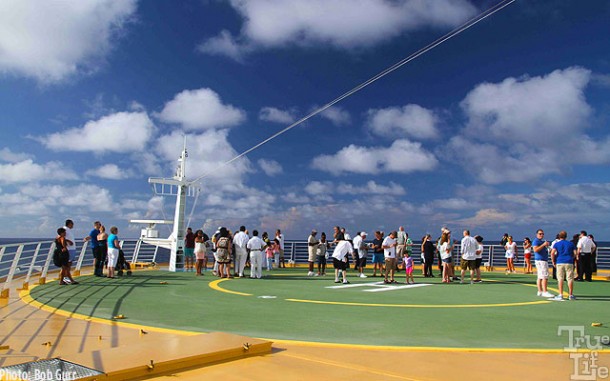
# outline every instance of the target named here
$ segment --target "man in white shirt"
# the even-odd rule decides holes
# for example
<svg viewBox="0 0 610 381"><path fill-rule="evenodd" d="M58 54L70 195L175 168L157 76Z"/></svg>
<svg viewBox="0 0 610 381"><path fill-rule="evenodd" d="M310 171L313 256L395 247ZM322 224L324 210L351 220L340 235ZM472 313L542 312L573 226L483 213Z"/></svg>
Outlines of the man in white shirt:
<svg viewBox="0 0 610 381"><path fill-rule="evenodd" d="M461 278L460 283L463 283L466 268L470 270L470 283L473 284L474 282L474 271L476 267L476 255L478 248L478 244L476 240L471 236L469 230L463 230L463 237L461 241L461 252L462 256L461 261Z"/></svg>
<svg viewBox="0 0 610 381"><path fill-rule="evenodd" d="M69 254L69 260L70 266L76 259L76 250L74 234L72 229L73 229L74 224L72 220L68 219L65 222L65 226L63 227L66 231L66 236L67 246Z"/></svg>
<svg viewBox="0 0 610 381"><path fill-rule="evenodd" d="M259 279L262 277L262 266L263 256L262 252L266 245L264 241L258 237L258 230L252 231L253 237L248 240L246 247L250 250L251 272L250 277L254 279L254 278Z"/></svg>
<svg viewBox="0 0 610 381"><path fill-rule="evenodd" d="M583 230L581 232L579 240L577 246L577 257L578 277L575 279L578 281L585 281L592 282L592 253L596 246L594 242L588 237L587 232Z"/></svg>
<svg viewBox="0 0 610 381"><path fill-rule="evenodd" d="M397 283L394 278L395 271L396 265L396 248L397 244L396 239L397 232L393 231L384 239L382 243L382 247L384 250L385 268L385 272L384 283ZM387 279L389 274L391 275L391 279Z"/></svg>
<svg viewBox="0 0 610 381"><path fill-rule="evenodd" d="M235 234L233 238L233 242L235 246L235 276L244 277L243 273L248 254L247 251L247 244L250 239L246 232L246 226L241 226L238 233Z"/></svg>
<svg viewBox="0 0 610 381"><path fill-rule="evenodd" d="M347 256L352 252L353 248L350 242L345 240L343 234L339 234L341 235L337 235L337 243L332 255L333 261L333 266L335 270L335 283L341 283L339 279L339 271L342 271L342 284L349 284L346 278Z"/></svg>
<svg viewBox="0 0 610 381"><path fill-rule="evenodd" d="M368 252L366 244L364 242L367 236L367 232L362 232L353 239L353 246L354 250L357 254L356 259L356 267L359 272L359 277L364 278L368 277L362 272L366 264L366 259Z"/></svg>

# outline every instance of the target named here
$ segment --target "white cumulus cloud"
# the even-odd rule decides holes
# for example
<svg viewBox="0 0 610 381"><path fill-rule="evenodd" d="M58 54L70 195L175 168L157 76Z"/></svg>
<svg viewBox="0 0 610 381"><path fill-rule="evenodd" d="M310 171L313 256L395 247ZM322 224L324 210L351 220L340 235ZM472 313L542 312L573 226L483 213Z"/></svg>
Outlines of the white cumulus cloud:
<svg viewBox="0 0 610 381"><path fill-rule="evenodd" d="M31 159L27 159L19 162L4 164L0 164L0 184L7 184L22 183L38 181L42 181L46 182L51 181L72 180L77 179L76 174L70 169L64 167L63 164L56 162L50 162L43 164L37 164Z"/></svg>
<svg viewBox="0 0 610 381"><path fill-rule="evenodd" d="M195 90L185 90L176 95L171 101L167 102L158 117L164 122L180 124L187 130L201 130L230 127L238 125L246 119L246 112L229 104L224 104L216 92L208 88L202 88Z"/></svg>
<svg viewBox="0 0 610 381"><path fill-rule="evenodd" d="M591 78L591 71L577 67L572 67L564 70L556 70L547 75L535 77L507 78L499 83L484 83L477 86L468 94L461 104L469 119L468 128L481 139L485 137L489 140L523 141L528 142L544 137L547 142L551 141L555 142L564 139L564 134L569 134L586 128L592 109L585 100L584 90Z"/></svg>
<svg viewBox="0 0 610 381"><path fill-rule="evenodd" d="M186 175L189 180L203 175L207 176L201 181L204 186L210 184L235 187L235 184L241 184L247 173L252 172L252 166L247 157L225 166L222 164L239 154L227 140L228 130L207 130L199 134L187 134L187 147L188 157L186 167ZM170 134L162 136L158 139L155 151L165 163L171 163L170 168L174 171L184 144L184 136L180 131L175 131Z"/></svg>
<svg viewBox="0 0 610 381"><path fill-rule="evenodd" d="M400 196L406 194L405 189L401 185L391 182L387 185L383 185L373 181L369 180L366 185L360 186L349 184L342 183L338 185L336 189L339 194L344 194L357 195L362 194L389 195Z"/></svg>
<svg viewBox="0 0 610 381"><path fill-rule="evenodd" d="M349 125L351 122L351 116L347 110L345 110L338 106L334 106L325 110L318 115L321 117L330 120L334 125L338 126Z"/></svg>
<svg viewBox="0 0 610 381"><path fill-rule="evenodd" d="M74 74L96 70L127 23L137 10L137 0L46 1L26 0L3 0L0 4L0 72L33 78L43 83L51 83L60 81Z"/></svg>
<svg viewBox="0 0 610 381"><path fill-rule="evenodd" d="M120 169L116 164L105 164L95 169L91 169L85 172L87 175L94 176L106 179L111 179L116 180L125 179L130 176L129 171Z"/></svg>
<svg viewBox="0 0 610 381"><path fill-rule="evenodd" d="M343 148L333 155L321 155L315 158L312 163L313 168L328 172L337 175L344 173L354 173L365 174L388 173L392 172L401 173L408 173L416 171L426 171L434 169L437 165L438 161L434 155L423 148L420 143L411 141L404 139L400 139L393 142L390 147L364 147L353 145L353 144Z"/></svg>
<svg viewBox="0 0 610 381"><path fill-rule="evenodd" d="M276 161L272 160L264 159L259 159L258 164L266 175L269 176L274 176L282 173L283 169L280 163Z"/></svg>
<svg viewBox="0 0 610 381"><path fill-rule="evenodd" d="M407 32L427 27L444 28L456 26L476 13L477 9L468 0L437 0L433 1L411 0L388 1L382 0L233 0L229 2L244 20L240 35L234 38L227 30L221 31L219 35L206 40L198 48L201 52L217 55L224 55L240 61L243 55L260 48L271 48L295 45L308 47L326 45L341 49L366 48L383 42Z"/></svg>
<svg viewBox="0 0 610 381"><path fill-rule="evenodd" d="M119 112L101 118L95 121L89 121L81 128L73 128L62 132L54 133L40 139L36 138L48 148L57 151L101 152L118 152L122 153L143 150L146 146L153 134L154 126L147 114L143 112Z"/></svg>
<svg viewBox="0 0 610 381"><path fill-rule="evenodd" d="M27 159L31 159L32 155L24 153L18 153L14 152L9 148L5 147L5 148L0 149L0 161L15 163L18 162L23 161Z"/></svg>
<svg viewBox="0 0 610 381"><path fill-rule="evenodd" d="M547 181L548 176L569 173L575 164L604 164L610 162L610 153L607 149L610 138L607 134L594 138L586 133L593 128L592 122L593 108L586 102L585 90L591 79L591 71L578 67L571 67L563 70L556 70L546 75L533 77L508 78L498 83L484 83L476 86L461 103L468 119L466 127L458 135L451 138L443 155L461 164L473 175L488 184L511 182Z"/></svg>
<svg viewBox="0 0 610 381"><path fill-rule="evenodd" d="M271 107L263 107L259 113L259 120L291 125L295 120L294 113L290 110L282 110L277 108Z"/></svg>
<svg viewBox="0 0 610 381"><path fill-rule="evenodd" d="M409 104L402 107L390 107L382 109L372 109L367 112L367 124L369 129L374 133L380 136L394 138L411 137L421 139L427 139L434 138L438 135L437 126L439 119L437 115L432 111L415 104Z"/></svg>

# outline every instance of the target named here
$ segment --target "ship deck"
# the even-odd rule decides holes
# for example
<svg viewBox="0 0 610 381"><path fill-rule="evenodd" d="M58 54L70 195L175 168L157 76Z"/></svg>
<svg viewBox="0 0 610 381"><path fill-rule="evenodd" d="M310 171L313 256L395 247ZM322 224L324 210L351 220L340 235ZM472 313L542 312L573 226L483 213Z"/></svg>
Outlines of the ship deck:
<svg viewBox="0 0 610 381"><path fill-rule="evenodd" d="M128 375L140 379L173 379L192 380L218 376L227 379L301 380L318 378L384 380L504 379L529 378L556 380L569 378L574 372L574 359L562 348L568 344L567 336L558 334L558 326L581 326L589 336L609 335L607 282L576 283L578 301L553 302L535 297L535 279L532 275L487 273L483 284L440 284L438 279L415 278L419 284L431 284L425 287L399 288L405 285L378 285L379 278L350 278L350 287L334 284L332 277L307 278L302 268L271 271L263 280L241 279L221 280L208 274L196 278L193 273L170 273L163 271L139 270L130 278L112 280L85 276L79 277L80 285L62 286L52 282L16 293L2 301L0 320L0 367L24 362L56 357L96 368L108 374L117 374L130 367L142 370ZM152 356L158 365L167 357L179 365L146 370ZM610 354L605 347L597 351L602 366L610 366ZM217 348L220 343L232 349ZM247 342L249 350L241 349Z"/></svg>

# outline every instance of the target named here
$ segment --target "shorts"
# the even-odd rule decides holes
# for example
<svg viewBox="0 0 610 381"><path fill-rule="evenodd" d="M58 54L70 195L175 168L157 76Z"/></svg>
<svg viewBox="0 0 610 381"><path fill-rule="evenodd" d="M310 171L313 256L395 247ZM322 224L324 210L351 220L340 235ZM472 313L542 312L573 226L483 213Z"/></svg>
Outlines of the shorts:
<svg viewBox="0 0 610 381"><path fill-rule="evenodd" d="M378 263L383 264L385 259L383 253L374 253L372 263L374 264Z"/></svg>
<svg viewBox="0 0 610 381"><path fill-rule="evenodd" d="M450 257L446 258L443 258L441 259L443 263L447 263L448 264L452 263L452 258Z"/></svg>
<svg viewBox="0 0 610 381"><path fill-rule="evenodd" d="M409 268L405 268L406 275L412 275L413 271L413 267L407 267Z"/></svg>
<svg viewBox="0 0 610 381"><path fill-rule="evenodd" d="M358 261L358 267L364 267L362 268L366 267L366 264L367 260L366 255L365 257L359 258Z"/></svg>
<svg viewBox="0 0 610 381"><path fill-rule="evenodd" d="M481 266L482 262L482 258L476 258L475 261L475 269L479 269Z"/></svg>
<svg viewBox="0 0 610 381"><path fill-rule="evenodd" d="M218 248L216 252L216 254L217 262L222 263L230 263L231 261L230 255L228 249Z"/></svg>
<svg viewBox="0 0 610 381"><path fill-rule="evenodd" d="M556 265L557 269L557 278L558 282L563 282L565 278L569 282L575 281L574 280L574 265L570 264L558 264Z"/></svg>
<svg viewBox="0 0 610 381"><path fill-rule="evenodd" d="M185 247L184 252L185 257L189 258L193 258L194 256L194 248L186 248Z"/></svg>
<svg viewBox="0 0 610 381"><path fill-rule="evenodd" d="M327 260L325 256L326 255L317 255L317 263L321 265L325 265L327 264Z"/></svg>
<svg viewBox="0 0 610 381"><path fill-rule="evenodd" d="M525 253L524 256L524 258L530 260L532 256L532 254L530 253Z"/></svg>
<svg viewBox="0 0 610 381"><path fill-rule="evenodd" d="M476 260L467 260L462 258L460 264L462 270L471 269L469 270L474 270L476 267Z"/></svg>
<svg viewBox="0 0 610 381"><path fill-rule="evenodd" d="M74 249L68 249L69 256L68 261L70 262L74 262L76 259L76 250Z"/></svg>
<svg viewBox="0 0 610 381"><path fill-rule="evenodd" d="M333 267L336 269L342 270L346 270L347 266L347 263L343 261L333 257Z"/></svg>
<svg viewBox="0 0 610 381"><path fill-rule="evenodd" d="M385 258L385 265L387 270L391 270L395 269L396 265L396 258Z"/></svg>
<svg viewBox="0 0 610 381"><path fill-rule="evenodd" d="M279 256L280 260L284 260L284 249L280 248L279 251Z"/></svg>
<svg viewBox="0 0 610 381"><path fill-rule="evenodd" d="M396 254L397 258L401 258L400 259L404 257L405 250L406 246L405 244L398 244L396 248Z"/></svg>
<svg viewBox="0 0 610 381"><path fill-rule="evenodd" d="M109 268L113 268L116 266L119 255L119 249L113 248L108 248L107 265Z"/></svg>
<svg viewBox="0 0 610 381"><path fill-rule="evenodd" d="M536 259L535 264L537 271L537 279L548 279L549 275L548 266L548 262L543 260L537 260Z"/></svg>
<svg viewBox="0 0 610 381"><path fill-rule="evenodd" d="M313 252L309 252L308 255L308 262L315 262L317 256L315 252L315 251ZM280 256L281 258L281 253Z"/></svg>
<svg viewBox="0 0 610 381"><path fill-rule="evenodd" d="M506 252L505 257L507 259L513 259L515 256L515 254L511 252Z"/></svg>

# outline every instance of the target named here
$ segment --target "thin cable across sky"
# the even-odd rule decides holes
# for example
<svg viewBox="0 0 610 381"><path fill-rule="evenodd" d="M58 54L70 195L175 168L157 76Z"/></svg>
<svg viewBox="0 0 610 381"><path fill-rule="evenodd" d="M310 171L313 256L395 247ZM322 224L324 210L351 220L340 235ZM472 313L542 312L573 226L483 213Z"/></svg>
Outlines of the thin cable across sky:
<svg viewBox="0 0 610 381"><path fill-rule="evenodd" d="M431 50L499 11L516 1L517 0L502 0L497 4L464 23L426 46L420 49L374 76L331 101L320 107L283 129L270 136L252 147L223 163L218 167L212 171L207 172L192 181L195 183L207 177L221 168L243 157L279 136L326 110L350 96L389 74Z"/></svg>

